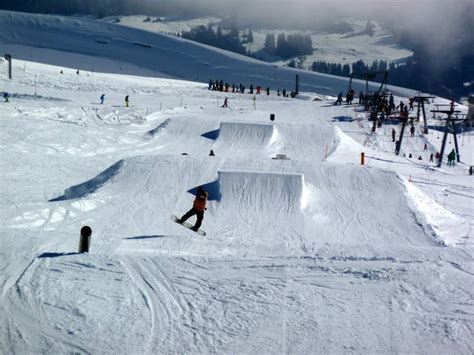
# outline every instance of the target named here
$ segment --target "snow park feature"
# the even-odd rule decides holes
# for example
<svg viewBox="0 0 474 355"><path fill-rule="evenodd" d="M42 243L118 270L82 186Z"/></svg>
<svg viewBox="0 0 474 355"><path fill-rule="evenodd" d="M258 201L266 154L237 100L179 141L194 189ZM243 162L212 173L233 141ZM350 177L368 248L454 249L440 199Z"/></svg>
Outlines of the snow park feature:
<svg viewBox="0 0 474 355"><path fill-rule="evenodd" d="M45 353L99 353L132 354L180 353L293 354L399 353L408 354L469 354L474 352L473 263L474 182L467 169L474 164L473 130L461 126L457 132L461 161L447 167L429 159L440 151L445 125L428 115L426 125L413 119L414 135L405 130L399 156L395 154L392 127L400 135L401 122L392 116L373 132L368 112L360 104L334 106L337 94L348 86L340 77L299 72L301 94L293 98L277 96L276 90L260 96L255 109L251 95L207 90L209 77L275 88L296 75L294 69L277 67L170 36L152 34L76 17L47 16L0 11L0 47L13 57L14 80L8 79L8 62L0 63L0 91L11 93L9 102L0 102L0 299L0 352L16 354ZM169 216L190 210L200 185L209 193L201 236L174 222ZM87 253L78 253L78 236L85 225L93 231ZM390 86L398 103L421 93ZM451 101L437 96L425 105L428 112ZM225 109L218 107L227 96L233 105ZM126 94L132 98L130 107L123 107ZM447 151L454 149L454 141L446 140ZM360 165L360 153L365 152L365 165ZM459 104L456 108L465 114L468 108ZM291 159L271 159L282 154ZM96 98L107 95L103 105ZM279 119L269 121L271 112ZM202 82L194 81L198 72Z"/></svg>

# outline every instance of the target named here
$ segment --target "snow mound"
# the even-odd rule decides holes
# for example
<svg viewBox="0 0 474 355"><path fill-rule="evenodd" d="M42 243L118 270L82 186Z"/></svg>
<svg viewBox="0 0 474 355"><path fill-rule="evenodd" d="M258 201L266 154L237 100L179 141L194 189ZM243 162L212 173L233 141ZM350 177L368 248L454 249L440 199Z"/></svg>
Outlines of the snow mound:
<svg viewBox="0 0 474 355"><path fill-rule="evenodd" d="M118 174L124 163L124 161L120 160L101 173L95 177L83 183L70 187L65 190L64 194L56 198L50 200L50 202L54 202L75 199L85 197L89 194L93 193L106 183L111 180L114 176Z"/></svg>
<svg viewBox="0 0 474 355"><path fill-rule="evenodd" d="M412 183L407 180L402 178L410 205L420 222L433 236L437 242L443 245L450 245L465 244L469 237L470 231L470 227L469 223L446 209L424 193Z"/></svg>
<svg viewBox="0 0 474 355"><path fill-rule="evenodd" d="M274 125L261 123L221 122L218 137L216 141L216 144L229 148L240 150L244 149L246 150L258 147L260 148L269 146L276 140L277 131Z"/></svg>
<svg viewBox="0 0 474 355"><path fill-rule="evenodd" d="M230 210L241 210L250 213L263 213L275 215L290 215L301 211L302 203L304 175L300 174L278 173L274 172L218 171L218 180L222 197L221 202L223 207Z"/></svg>

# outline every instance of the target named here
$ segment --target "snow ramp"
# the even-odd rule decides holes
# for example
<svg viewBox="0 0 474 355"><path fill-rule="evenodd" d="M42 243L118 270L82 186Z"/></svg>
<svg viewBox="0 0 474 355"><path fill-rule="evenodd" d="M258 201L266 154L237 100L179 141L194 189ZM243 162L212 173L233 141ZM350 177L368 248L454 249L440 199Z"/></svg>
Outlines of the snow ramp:
<svg viewBox="0 0 474 355"><path fill-rule="evenodd" d="M247 151L253 148L268 148L276 139L277 131L274 125L261 123L221 122L217 139L215 143L223 148L231 149L236 151L243 150Z"/></svg>
<svg viewBox="0 0 474 355"><path fill-rule="evenodd" d="M302 207L303 187L304 176L300 174L265 172L239 171L219 171L218 174L221 196L221 203L223 208L241 213L244 211L253 215L257 214L284 215L291 215L300 212Z"/></svg>

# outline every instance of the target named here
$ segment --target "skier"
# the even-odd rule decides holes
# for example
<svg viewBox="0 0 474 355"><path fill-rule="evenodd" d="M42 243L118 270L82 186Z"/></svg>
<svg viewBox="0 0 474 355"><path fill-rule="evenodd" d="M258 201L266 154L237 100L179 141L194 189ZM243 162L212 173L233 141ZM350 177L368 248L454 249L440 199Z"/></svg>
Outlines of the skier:
<svg viewBox="0 0 474 355"><path fill-rule="evenodd" d="M208 87L208 91L209 89L210 91L213 86L213 82L212 79L209 79Z"/></svg>
<svg viewBox="0 0 474 355"><path fill-rule="evenodd" d="M102 94L100 97L100 103L103 104L105 99L105 94Z"/></svg>
<svg viewBox="0 0 474 355"><path fill-rule="evenodd" d="M391 132L392 136L392 142L395 142L396 132L396 131L393 127Z"/></svg>
<svg viewBox="0 0 474 355"><path fill-rule="evenodd" d="M129 95L126 95L125 100L125 107L129 107Z"/></svg>
<svg viewBox="0 0 474 355"><path fill-rule="evenodd" d="M266 90L267 96L270 95L270 87L267 87Z"/></svg>
<svg viewBox="0 0 474 355"><path fill-rule="evenodd" d="M3 96L5 100L5 102L9 102L9 96L8 92L4 92Z"/></svg>
<svg viewBox="0 0 474 355"><path fill-rule="evenodd" d="M411 137L414 137L415 132L415 128L416 127L412 126L411 125L410 130Z"/></svg>
<svg viewBox="0 0 474 355"><path fill-rule="evenodd" d="M251 84L250 87L249 91L250 89L250 92L248 93L253 94L253 84Z"/></svg>
<svg viewBox="0 0 474 355"><path fill-rule="evenodd" d="M224 101L224 104L220 107L223 108L228 107L228 98L226 97Z"/></svg>
<svg viewBox="0 0 474 355"><path fill-rule="evenodd" d="M195 225L191 229L196 232L199 228L201 226L204 215L204 211L207 210L207 205L208 193L200 186L199 186L196 197L193 203L193 207L184 215L177 222L182 223L194 215L196 215L197 219Z"/></svg>
<svg viewBox="0 0 474 355"><path fill-rule="evenodd" d="M337 99L335 103L335 105L341 105L342 103L342 97L343 93L341 91L338 95Z"/></svg>
<svg viewBox="0 0 474 355"><path fill-rule="evenodd" d="M425 143L424 146L424 151L427 151L428 150L427 145L427 143Z"/></svg>
<svg viewBox="0 0 474 355"><path fill-rule="evenodd" d="M430 156L430 162L433 162L433 153L431 153Z"/></svg>
<svg viewBox="0 0 474 355"><path fill-rule="evenodd" d="M440 158L440 153L438 152L436 152L435 156L437 164L439 162Z"/></svg>

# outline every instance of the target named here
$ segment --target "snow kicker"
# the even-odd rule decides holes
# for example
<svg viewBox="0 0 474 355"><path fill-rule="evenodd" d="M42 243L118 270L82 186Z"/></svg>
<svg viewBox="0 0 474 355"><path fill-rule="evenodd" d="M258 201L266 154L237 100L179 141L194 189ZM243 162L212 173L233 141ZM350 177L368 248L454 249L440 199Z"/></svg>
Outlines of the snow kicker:
<svg viewBox="0 0 474 355"><path fill-rule="evenodd" d="M222 122L221 121L219 132L216 143L225 147L235 148L240 150L245 147L245 151L254 148L265 148L271 145L276 138L277 132L275 126L271 124L257 123Z"/></svg>
<svg viewBox="0 0 474 355"><path fill-rule="evenodd" d="M248 213L252 213L256 212L270 214L275 216L280 215L290 215L301 211L304 175L300 174L295 174L264 172L229 171L218 171L218 179L220 187L222 206L229 210L247 211Z"/></svg>

